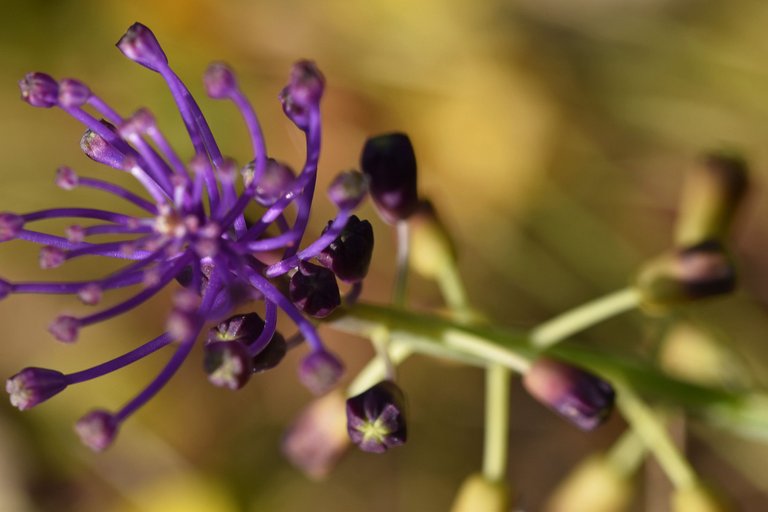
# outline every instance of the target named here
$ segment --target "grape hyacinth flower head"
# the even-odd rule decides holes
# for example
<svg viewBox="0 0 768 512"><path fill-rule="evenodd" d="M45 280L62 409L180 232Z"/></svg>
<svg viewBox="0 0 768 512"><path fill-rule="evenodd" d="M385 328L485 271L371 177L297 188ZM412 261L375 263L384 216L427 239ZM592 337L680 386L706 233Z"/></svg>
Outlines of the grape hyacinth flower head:
<svg viewBox="0 0 768 512"><path fill-rule="evenodd" d="M86 127L80 146L87 157L118 172L128 172L146 192L140 195L109 181L108 171L97 178L79 175L70 166L59 167L55 183L64 190L87 188L112 197L118 208L122 202L132 213L84 207L51 208L26 213L0 212L0 242L19 239L41 245L40 266L51 269L83 257L116 259L124 264L116 271L84 281L17 281L0 279L0 299L10 294L36 293L72 295L91 308L86 314L59 315L48 328L59 341L73 344L90 326L127 313L169 287L178 287L167 317L165 332L128 352L96 366L68 374L34 367L22 370L7 381L6 388L14 405L25 410L62 391L65 387L106 375L165 348L170 354L166 365L147 386L114 413L97 408L77 422L76 430L84 444L99 452L111 445L121 424L159 392L187 359L206 325L215 325L204 348L206 373L214 384L233 389L241 388L253 374L276 366L283 358L289 345L275 329L280 310L290 318L310 351L299 367L299 378L313 393L327 392L340 378L344 365L326 347L306 314L325 317L340 303L337 277L349 281L348 267L367 268L370 255L360 250L358 262L349 254L344 265L317 266L308 260L327 259L328 247L349 235L345 230L366 190L363 186L347 186L345 200L339 201L338 184L328 191L338 208L337 216L320 236L310 243L304 243L316 180L321 138L320 102L326 82L314 62L298 61L279 97L289 118L301 129L306 141L306 158L299 173L269 157L258 118L231 69L220 62L210 66L204 76L205 89L212 98L229 101L239 111L250 136L252 151L238 183L240 165L222 152L196 100L172 68L155 35L145 26L136 22L116 44L127 58L157 73L167 86L190 138L193 154L186 163L169 143L149 110L143 108L128 116L119 113L86 84L74 79L57 80L43 73L28 73L20 83L22 99L34 107L58 108ZM35 230L35 222L50 219L71 219L64 236ZM133 294L121 301L110 301L110 290L133 289ZM258 311L234 316L235 308L252 302ZM258 216L246 223L245 212L254 204ZM347 181L346 173L333 182ZM289 281L289 297L282 292Z"/></svg>
<svg viewBox="0 0 768 512"><path fill-rule="evenodd" d="M530 395L581 429L587 431L593 430L606 420L613 408L615 396L614 388L606 381L580 368L549 358L542 358L535 361L523 376L523 385Z"/></svg>
<svg viewBox="0 0 768 512"><path fill-rule="evenodd" d="M407 439L407 432L405 402L405 397L401 389L393 382L385 379L362 393L347 400L346 408L347 414L347 426L350 439L364 451L375 453L382 453L393 447L403 445Z"/></svg>

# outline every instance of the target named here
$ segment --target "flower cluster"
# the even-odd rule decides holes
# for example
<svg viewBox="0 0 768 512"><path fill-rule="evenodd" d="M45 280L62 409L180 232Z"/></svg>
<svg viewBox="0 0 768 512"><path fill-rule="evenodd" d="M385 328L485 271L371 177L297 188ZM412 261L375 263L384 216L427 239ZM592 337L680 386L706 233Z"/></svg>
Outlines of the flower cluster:
<svg viewBox="0 0 768 512"><path fill-rule="evenodd" d="M116 412L97 409L80 418L75 429L85 444L98 452L109 446L122 423L156 394L187 359L197 339L206 339L204 368L213 384L232 389L242 388L252 374L276 366L292 343L276 332L278 310L284 311L300 331L295 340L305 339L310 351L300 364L299 379L312 391L321 395L335 384L344 370L341 361L325 348L310 318L328 316L342 301L337 279L350 284L349 301L354 299L368 270L373 244L371 225L351 214L367 194L368 180L360 171L345 171L332 181L327 194L339 210L318 238L300 249L307 225L314 192L321 140L320 103L326 81L314 62L298 61L279 97L287 117L306 135L306 158L300 173L268 156L257 115L239 87L233 71L223 63L214 63L204 72L205 91L212 98L229 100L236 106L249 130L254 159L242 167L223 155L196 101L171 67L153 32L136 22L116 44L127 58L159 74L168 86L194 146L194 157L186 164L167 141L150 112L144 108L125 118L77 79L56 80L44 73L28 73L20 83L22 98L32 106L61 109L87 127L80 146L88 157L115 170L130 173L146 191L148 199L103 179L80 176L68 166L59 168L55 182L66 191L81 186L109 194L142 212L134 215L89 208L56 208L26 213L0 212L0 241L22 239L41 245L39 265L47 270L84 256L100 256L125 261L121 269L93 280L72 282L16 282L0 279L0 298L16 293L75 294L85 305L98 306L107 291L136 286L137 292L126 300L82 316L61 315L50 324L49 332L63 343L74 343L84 328L128 312L176 281L179 285L162 335L104 364L67 374L52 369L26 368L6 381L12 404L23 410L36 406L70 386L118 370L175 342L173 355L154 380ZM56 218L73 219L64 237L32 230L35 221ZM263 301L263 318L256 312L231 316L236 308L251 301ZM99 242L99 235L117 235L122 241ZM259 219L249 222L246 208L260 212ZM214 325L205 337L200 334L209 324ZM294 216L285 215L290 206L296 211Z"/></svg>

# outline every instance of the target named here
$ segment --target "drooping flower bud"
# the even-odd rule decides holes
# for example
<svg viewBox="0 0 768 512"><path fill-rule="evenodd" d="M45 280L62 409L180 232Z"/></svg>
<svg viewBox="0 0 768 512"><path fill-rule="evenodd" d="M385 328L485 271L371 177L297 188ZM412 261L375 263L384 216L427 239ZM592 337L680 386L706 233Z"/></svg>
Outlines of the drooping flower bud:
<svg viewBox="0 0 768 512"><path fill-rule="evenodd" d="M246 314L233 316L215 326L209 330L207 343L234 341L239 341L248 345L258 338L265 326L264 321L256 312Z"/></svg>
<svg viewBox="0 0 768 512"><path fill-rule="evenodd" d="M50 324L48 329L51 334L58 340L65 343L72 343L76 341L78 336L80 325L78 319L74 317L65 315L60 315Z"/></svg>
<svg viewBox="0 0 768 512"><path fill-rule="evenodd" d="M366 220L361 221L357 216L351 215L342 231L336 239L318 254L317 259L321 264L330 269L340 279L346 282L356 282L362 280L367 274L372 256L374 241L374 236L371 224ZM330 221L323 232L327 231L331 224Z"/></svg>
<svg viewBox="0 0 768 512"><path fill-rule="evenodd" d="M237 87L236 79L233 71L228 65L222 62L214 62L209 65L204 74L203 80L205 89L208 96L215 99L222 99L228 97Z"/></svg>
<svg viewBox="0 0 768 512"><path fill-rule="evenodd" d="M363 451L375 453L384 453L390 448L405 444L407 437L405 402L405 397L401 389L393 382L385 379L362 393L347 400L346 406L348 431L351 441L360 447Z"/></svg>
<svg viewBox="0 0 768 512"><path fill-rule="evenodd" d="M132 159L128 157L100 135L89 128L83 135L80 142L80 146L82 150L88 157L97 162L119 170L128 170L133 164ZM115 127L102 119L101 123L112 132L116 132Z"/></svg>
<svg viewBox="0 0 768 512"><path fill-rule="evenodd" d="M414 212L418 204L417 183L417 166L415 154L409 137L402 133L391 133L369 138L364 145L361 157L361 169L370 179L370 194L380 214L385 221L392 223L406 219Z"/></svg>
<svg viewBox="0 0 768 512"><path fill-rule="evenodd" d="M24 369L7 380L5 389L10 396L10 403L21 410L27 410L50 398L64 390L68 384L64 375L59 371L48 369L31 367Z"/></svg>
<svg viewBox="0 0 768 512"><path fill-rule="evenodd" d="M251 357L245 344L239 341L209 342L204 347L204 369L210 382L216 386L236 390L242 388L248 381L253 372Z"/></svg>
<svg viewBox="0 0 768 512"><path fill-rule="evenodd" d="M24 227L24 220L20 215L10 212L2 212L0 215L0 242L3 242L15 239Z"/></svg>
<svg viewBox="0 0 768 512"><path fill-rule="evenodd" d="M87 86L78 80L72 79L64 79L59 82L58 99L58 103L63 107L79 107L85 104L91 96L91 91Z"/></svg>
<svg viewBox="0 0 768 512"><path fill-rule="evenodd" d="M334 387L343 373L344 367L337 357L330 353L324 350L315 350L303 359L298 370L298 374L300 382L315 395L321 395L327 392Z"/></svg>
<svg viewBox="0 0 768 512"><path fill-rule="evenodd" d="M679 246L688 246L697 244L705 240L721 240L726 236L735 215L747 191L748 183L748 169L745 160L739 156L723 152L706 154L689 173L685 182L676 229L675 243Z"/></svg>
<svg viewBox="0 0 768 512"><path fill-rule="evenodd" d="M279 332L275 332L269 342L252 360L253 373L260 373L276 367L284 358L287 353L288 349L286 340Z"/></svg>
<svg viewBox="0 0 768 512"><path fill-rule="evenodd" d="M448 231L440 220L434 207L429 200L422 200L413 214L408 220L410 231L410 240L411 246L409 263L414 270L426 278L437 279L447 271L457 267L457 256L455 247Z"/></svg>
<svg viewBox="0 0 768 512"><path fill-rule="evenodd" d="M735 270L732 262L720 243L716 241L705 241L694 246L683 248L664 255L645 266L636 278L636 286L641 295L642 305L652 311L705 298L729 293L735 288L736 282Z"/></svg>
<svg viewBox="0 0 768 512"><path fill-rule="evenodd" d="M694 484L693 486L676 489L672 495L671 500L671 508L672 512L734 512L736 509L728 503L725 498L705 485L699 484Z"/></svg>
<svg viewBox="0 0 768 512"><path fill-rule="evenodd" d="M593 430L606 420L613 408L615 393L613 387L606 381L578 367L549 358L540 358L533 363L523 377L523 386L536 399L581 429L587 431Z"/></svg>
<svg viewBox="0 0 768 512"><path fill-rule="evenodd" d="M94 305L98 304L101 300L103 291L101 287L95 283L89 283L81 288L78 292L78 296L83 304L90 305Z"/></svg>
<svg viewBox="0 0 768 512"><path fill-rule="evenodd" d="M333 392L310 403L299 415L286 432L282 444L282 450L288 461L312 479L321 479L328 475L346 450L350 443L347 431L345 415L345 401L341 392Z"/></svg>
<svg viewBox="0 0 768 512"><path fill-rule="evenodd" d="M289 296L291 301L301 310L307 314L319 318L324 318L340 305L341 301L339 289L333 272L325 268L306 262L301 262L297 270L290 279L289 288Z"/></svg>
<svg viewBox="0 0 768 512"><path fill-rule="evenodd" d="M75 430L80 439L83 444L95 452L99 452L103 451L111 445L117 433L118 427L118 422L114 415L104 410L93 410L78 420L75 425Z"/></svg>
<svg viewBox="0 0 768 512"><path fill-rule="evenodd" d="M26 73L23 79L19 81L22 100L35 107L49 108L57 105L58 97L58 83L50 76L44 73L36 72Z"/></svg>
<svg viewBox="0 0 768 512"><path fill-rule="evenodd" d="M61 248L53 246L45 246L41 248L39 255L39 264L42 269L49 269L56 268L62 265L66 259L66 253Z"/></svg>
<svg viewBox="0 0 768 512"><path fill-rule="evenodd" d="M158 71L167 65L168 60L153 32L147 27L142 24L137 22L132 25L121 38L116 45L121 52L129 59L142 65L154 71Z"/></svg>
<svg viewBox="0 0 768 512"><path fill-rule="evenodd" d="M328 188L328 195L332 202L340 209L344 209L351 210L357 207L365 197L368 190L368 179L365 175L358 171L350 170L338 174L331 183Z"/></svg>
<svg viewBox="0 0 768 512"><path fill-rule="evenodd" d="M64 190L72 190L79 185L79 180L78 176L72 168L66 166L62 166L57 169L55 181L56 185Z"/></svg>
<svg viewBox="0 0 768 512"><path fill-rule="evenodd" d="M282 163L270 158L267 163L261 177L255 187L254 200L263 206L270 206L273 204L287 192L290 186L295 179L294 171L286 164ZM247 187L251 183L254 177L255 161L252 161L241 170L244 183Z"/></svg>
<svg viewBox="0 0 768 512"><path fill-rule="evenodd" d="M312 61L303 60L293 65L288 86L284 87L279 96L285 114L302 130L306 131L309 125L309 111L318 104L324 89L325 80L323 75Z"/></svg>
<svg viewBox="0 0 768 512"><path fill-rule="evenodd" d="M609 458L601 455L587 458L576 467L557 488L547 503L546 512L579 512L583 511L596 512L625 512L631 504L633 491L630 479L624 475L611 463Z"/></svg>
<svg viewBox="0 0 768 512"><path fill-rule="evenodd" d="M461 486L451 509L451 512L508 512L510 499L508 487L500 482L493 482L489 480L482 474L478 473L471 475L465 479Z"/></svg>

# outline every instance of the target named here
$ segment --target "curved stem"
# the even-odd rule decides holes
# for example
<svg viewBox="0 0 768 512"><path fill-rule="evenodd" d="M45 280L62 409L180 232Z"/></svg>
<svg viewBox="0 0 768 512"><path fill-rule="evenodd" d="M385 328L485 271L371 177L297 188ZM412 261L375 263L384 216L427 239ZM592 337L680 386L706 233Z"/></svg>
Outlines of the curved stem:
<svg viewBox="0 0 768 512"><path fill-rule="evenodd" d="M485 428L483 462L483 474L488 481L495 482L503 482L506 474L508 454L509 407L511 375L510 369L498 364L490 364L486 370L485 409Z"/></svg>
<svg viewBox="0 0 768 512"><path fill-rule="evenodd" d="M630 287L609 294L572 309L549 320L533 328L529 333L530 343L534 346L541 349L549 347L570 336L602 321L636 307L640 299L639 294L636 289Z"/></svg>

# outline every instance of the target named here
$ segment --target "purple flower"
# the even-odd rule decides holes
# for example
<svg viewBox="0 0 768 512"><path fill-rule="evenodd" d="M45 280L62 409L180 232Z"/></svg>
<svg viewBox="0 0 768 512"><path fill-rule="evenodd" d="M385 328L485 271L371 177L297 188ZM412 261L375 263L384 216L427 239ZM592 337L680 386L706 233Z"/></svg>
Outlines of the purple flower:
<svg viewBox="0 0 768 512"><path fill-rule="evenodd" d="M377 384L359 395L348 399L346 404L348 433L352 442L356 444L364 451L376 453L382 453L393 447L403 445L407 439L407 431L405 407L405 398L401 389L393 381L385 380Z"/></svg>
<svg viewBox="0 0 768 512"><path fill-rule="evenodd" d="M32 106L59 108L86 127L80 145L86 156L117 171L131 173L147 194L138 195L102 177L79 176L71 167L59 167L55 182L64 190L84 187L106 194L140 214L81 207L52 208L22 214L0 212L0 242L20 239L41 245L40 267L53 268L84 256L99 256L125 262L118 270L89 280L21 282L0 279L0 298L19 293L70 294L92 307L109 300L109 290L134 288L133 296L82 315L61 315L50 324L49 331L62 342L72 343L90 326L129 312L168 286L181 285L168 312L166 331L129 352L97 366L68 374L29 367L7 381L12 403L25 410L72 385L118 370L167 346L172 355L156 378L114 414L98 409L79 420L76 429L84 443L98 452L111 443L122 423L161 390L187 358L207 323L220 324L206 348L206 369L213 383L232 388L240 388L252 374L279 364L288 346L276 329L279 309L293 321L310 350L299 371L300 379L314 392L324 391L337 382L344 366L326 348L304 311L319 316L329 313L340 301L336 276L329 270L306 262L316 258L339 237L366 189L351 187L330 227L314 241L303 245L316 179L321 134L320 104L326 80L312 61L300 61L294 66L287 86L279 94L286 113L306 136L306 160L298 174L268 157L257 114L242 92L233 71L224 64L214 64L205 72L204 85L211 98L228 100L238 109L249 132L253 152L241 174L235 161L224 156L198 104L172 68L155 35L146 27L136 22L116 45L125 56L156 73L166 82L189 135L195 153L186 164L164 136L152 114L144 108L127 117L111 107L87 85L74 79L57 80L43 73L29 73L20 83L22 98ZM65 237L34 230L35 221L60 218L72 219ZM300 298L285 296L281 290L290 273L304 277L311 268ZM255 313L232 318L233 310L247 301L263 301L264 321ZM244 210L255 201L263 206L261 218L246 223ZM339 197L338 184L330 196ZM283 253L275 263L275 250ZM296 214L284 215L292 207Z"/></svg>

